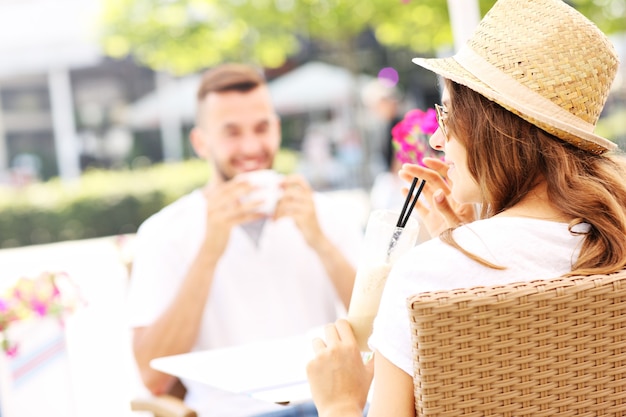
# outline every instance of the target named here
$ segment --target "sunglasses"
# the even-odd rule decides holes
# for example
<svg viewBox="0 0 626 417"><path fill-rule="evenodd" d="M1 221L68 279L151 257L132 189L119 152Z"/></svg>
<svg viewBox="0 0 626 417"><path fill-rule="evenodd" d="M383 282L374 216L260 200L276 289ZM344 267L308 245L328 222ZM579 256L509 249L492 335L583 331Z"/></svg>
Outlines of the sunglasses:
<svg viewBox="0 0 626 417"><path fill-rule="evenodd" d="M436 112L437 120L438 124L444 135L447 141L448 138L448 134L447 129L445 125L445 123L448 117L448 112L445 108L438 104L434 105Z"/></svg>

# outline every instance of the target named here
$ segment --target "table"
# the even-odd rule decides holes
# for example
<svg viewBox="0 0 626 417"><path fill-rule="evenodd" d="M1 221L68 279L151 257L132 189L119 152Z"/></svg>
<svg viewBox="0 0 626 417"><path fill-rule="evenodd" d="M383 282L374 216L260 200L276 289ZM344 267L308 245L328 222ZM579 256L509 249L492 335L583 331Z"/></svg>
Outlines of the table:
<svg viewBox="0 0 626 417"><path fill-rule="evenodd" d="M314 336L311 332L307 334L284 338L268 340L226 348L194 352L153 359L149 364L155 369L168 374L202 383L229 392L245 394L257 399L275 403L298 403L311 400L311 394L306 375L306 365L313 357L311 342Z"/></svg>

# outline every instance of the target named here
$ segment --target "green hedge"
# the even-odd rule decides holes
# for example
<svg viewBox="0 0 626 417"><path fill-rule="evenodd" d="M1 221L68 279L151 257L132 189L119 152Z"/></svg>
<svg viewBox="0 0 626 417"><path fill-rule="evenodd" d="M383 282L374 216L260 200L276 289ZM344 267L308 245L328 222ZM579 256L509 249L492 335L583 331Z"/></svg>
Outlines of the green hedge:
<svg viewBox="0 0 626 417"><path fill-rule="evenodd" d="M208 165L202 160L195 159L184 162L161 164L137 170L119 171L94 170L86 172L74 182L67 183L56 179L19 189L0 187L0 247L4 248L130 233L135 232L140 224L148 217L176 199L205 183L209 175ZM292 172L296 163L296 154L281 150L276 161L276 169L282 172Z"/></svg>

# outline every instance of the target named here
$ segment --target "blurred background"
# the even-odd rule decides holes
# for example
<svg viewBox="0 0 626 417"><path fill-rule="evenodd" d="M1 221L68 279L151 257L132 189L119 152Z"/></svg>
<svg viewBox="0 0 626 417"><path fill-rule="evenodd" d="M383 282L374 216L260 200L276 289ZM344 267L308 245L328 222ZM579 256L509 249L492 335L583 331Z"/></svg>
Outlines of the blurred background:
<svg viewBox="0 0 626 417"><path fill-rule="evenodd" d="M279 171L303 173L317 190L348 200L365 216L371 206L370 192L377 176L389 170L388 146L391 126L412 108L427 109L440 99L435 76L411 63L413 56L450 56L463 42L495 0L147 0L0 0L0 269L0 288L20 276L53 269L67 271L78 281L90 303L70 332L77 415L123 415L131 389L118 383L131 366L122 306L127 276L125 267L132 259L132 236L143 220L167 204L205 182L209 174L205 163L196 159L186 138L194 120L195 94L201 72L223 61L239 61L257 64L265 70L282 125L282 149L276 164ZM571 4L601 27L617 47L622 64L596 132L626 147L626 0L569 0ZM90 405L100 400L103 387L117 395L117 400L97 413ZM114 351L116 368L104 366L101 362Z"/></svg>
<svg viewBox="0 0 626 417"><path fill-rule="evenodd" d="M264 67L283 126L282 148L289 162L283 170L297 170L306 175L317 190L354 189L369 190L377 174L389 168L385 150L391 125L409 109L431 107L439 98L435 76L411 63L412 56L450 56L468 35L494 0L373 0L366 3L354 0L0 0L0 218L0 248L134 232L141 220L173 197L162 184L151 184L167 195L153 196L145 181L128 191L131 176L148 175L146 168L165 163L178 164L195 159L186 136L194 121L195 91L201 71L223 61L244 61ZM626 38L626 0L569 0L610 35L624 62ZM597 131L623 146L626 141L626 78L623 64ZM91 213L87 206L100 204L97 192L119 201L102 205L117 213L106 228L95 221L103 212ZM191 179L172 185L174 194L183 193L203 179L204 172ZM27 229L16 227L28 210L40 212ZM173 175L164 171L155 177L190 175L203 167L198 165ZM28 185L49 181L49 187L29 194ZM111 175L98 181L84 175L99 170ZM381 110L379 101L391 98L396 104L391 110ZM33 209L31 202L46 203L52 213ZM72 216L58 217L53 212L65 211ZM20 189L18 195L6 189Z"/></svg>

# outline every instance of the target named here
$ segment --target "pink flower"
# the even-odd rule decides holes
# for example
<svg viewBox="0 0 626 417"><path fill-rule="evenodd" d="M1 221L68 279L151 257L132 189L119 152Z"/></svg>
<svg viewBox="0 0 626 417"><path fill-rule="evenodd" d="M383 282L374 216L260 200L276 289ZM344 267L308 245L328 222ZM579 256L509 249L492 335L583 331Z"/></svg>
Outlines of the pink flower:
<svg viewBox="0 0 626 417"><path fill-rule="evenodd" d="M421 129L421 125L422 121L423 120L426 113L418 109L414 109L409 111L405 114L404 119L411 127L416 126Z"/></svg>
<svg viewBox="0 0 626 417"><path fill-rule="evenodd" d="M9 346L5 349L7 356L12 357L16 357L18 353L18 347L15 343L15 345Z"/></svg>
<svg viewBox="0 0 626 417"><path fill-rule="evenodd" d="M9 340L7 330L12 323L37 317L54 317L61 320L68 314L72 312L80 300L78 289L66 274L43 273L35 278L20 278L13 287L8 288L4 293L0 293L0 343L0 350L11 356L17 355L17 344Z"/></svg>
<svg viewBox="0 0 626 417"><path fill-rule="evenodd" d="M431 149L428 143L428 135L432 135L438 128L436 112L432 107L425 112L419 109L413 109L406 113L403 119L392 128L392 134L394 147L396 151L396 158L403 163L414 163L422 165L422 159L426 156L437 156L437 152Z"/></svg>
<svg viewBox="0 0 626 417"><path fill-rule="evenodd" d="M439 127L437 116L435 109L429 108L423 118L420 126L423 132L430 135L434 134Z"/></svg>
<svg viewBox="0 0 626 417"><path fill-rule="evenodd" d="M412 129L412 125L405 119L403 119L394 126L391 131L393 138L400 140L410 135Z"/></svg>
<svg viewBox="0 0 626 417"><path fill-rule="evenodd" d="M35 299L31 301L31 308L37 315L42 317L45 316L48 310L48 306L43 302Z"/></svg>

